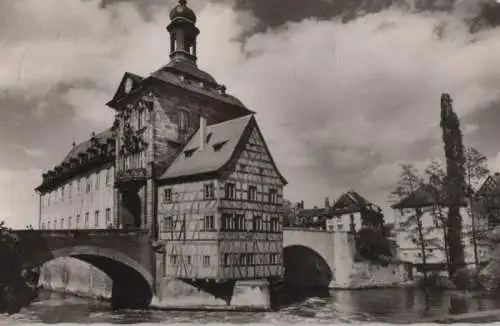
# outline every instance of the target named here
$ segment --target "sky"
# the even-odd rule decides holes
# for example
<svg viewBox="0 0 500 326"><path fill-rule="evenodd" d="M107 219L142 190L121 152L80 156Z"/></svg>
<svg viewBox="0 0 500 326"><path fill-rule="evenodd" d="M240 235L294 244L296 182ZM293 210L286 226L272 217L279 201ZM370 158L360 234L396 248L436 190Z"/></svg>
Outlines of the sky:
<svg viewBox="0 0 500 326"><path fill-rule="evenodd" d="M395 187L401 163L412 163L422 169L431 159L444 156L439 126L440 94L446 92L452 96L461 124L465 144L474 146L486 155L492 171L500 171L500 109L500 26L480 9L484 5L497 6L494 0L434 0L435 10L422 10L418 0L393 0L408 6L387 6L392 0L293 0L215 0L211 1L191 0L187 3L196 11L201 32L198 41L198 65L214 77L253 111L279 168L289 183L285 188L285 198L294 201L304 200L306 207L322 206L326 196L333 200L351 188L383 208L387 218L391 219L388 196ZM33 189L41 182L41 174L59 163L70 149L73 141L80 142L111 125L114 112L104 104L112 97L125 71L146 76L169 61L168 14L176 0L2 0L0 6L0 186L4 191L0 199L0 218L13 228L22 228L28 224L37 225L39 200Z"/></svg>

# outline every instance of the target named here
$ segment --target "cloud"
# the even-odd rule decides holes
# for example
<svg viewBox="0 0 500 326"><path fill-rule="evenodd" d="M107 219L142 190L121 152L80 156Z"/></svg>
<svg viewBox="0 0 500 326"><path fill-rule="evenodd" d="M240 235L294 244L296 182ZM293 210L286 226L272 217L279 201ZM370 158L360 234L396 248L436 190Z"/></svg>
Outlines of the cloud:
<svg viewBox="0 0 500 326"><path fill-rule="evenodd" d="M303 199L312 205L322 205L324 197L334 198L351 187L381 205L394 183L400 161L423 161L440 153L439 101L441 92L449 92L453 97L456 111L462 118L499 99L500 77L492 67L500 66L500 29L489 29L470 35L464 16L472 10L464 7L448 13L409 13L394 8L343 23L336 19L325 21L307 19L255 34L240 42L239 36L253 27L257 21L247 12L235 11L230 3L211 3L189 1L199 15L199 66L212 74L251 109L257 112L257 119L281 170L290 183L286 188L286 196L293 200ZM0 59L0 90L21 89L24 97L39 96L63 83L70 86L60 91L60 99L72 107L75 120L89 122L92 128L110 121L113 112L103 104L112 96L123 73L129 71L145 76L168 62L168 36L165 30L171 6L158 6L146 20L132 4L120 3L101 9L97 0L47 0L41 4L35 0L15 0L2 5L5 22L0 35L4 41ZM476 126L465 126L465 133L473 132ZM39 108L43 117L44 104L40 104ZM21 22L29 21L34 17L29 26Z"/></svg>
<svg viewBox="0 0 500 326"><path fill-rule="evenodd" d="M4 191L0 199L0 220L7 221L7 226L15 229L24 228L27 224L37 225L38 217L38 197L33 190L41 180L41 175L42 171L37 169L21 170L12 170L0 169L0 186L3 189L8 189L8 191Z"/></svg>

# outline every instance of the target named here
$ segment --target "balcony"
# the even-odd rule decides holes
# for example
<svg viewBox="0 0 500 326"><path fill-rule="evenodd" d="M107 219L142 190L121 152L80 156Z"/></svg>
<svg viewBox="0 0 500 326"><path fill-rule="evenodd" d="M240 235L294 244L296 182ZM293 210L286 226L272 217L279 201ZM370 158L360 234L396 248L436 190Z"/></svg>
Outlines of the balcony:
<svg viewBox="0 0 500 326"><path fill-rule="evenodd" d="M137 168L133 169L129 169L120 171L117 172L116 180L116 183L119 185L134 183L141 183L141 184L146 182L147 173L146 169L142 168Z"/></svg>

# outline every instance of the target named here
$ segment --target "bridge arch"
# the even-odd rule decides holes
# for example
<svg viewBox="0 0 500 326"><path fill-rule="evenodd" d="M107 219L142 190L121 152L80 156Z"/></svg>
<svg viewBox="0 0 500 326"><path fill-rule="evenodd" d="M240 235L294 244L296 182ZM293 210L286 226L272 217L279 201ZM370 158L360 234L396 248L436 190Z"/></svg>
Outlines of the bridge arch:
<svg viewBox="0 0 500 326"><path fill-rule="evenodd" d="M285 270L284 280L290 287L299 288L327 288L335 279L335 268L334 264L335 258L335 234L331 232L327 232L319 230L307 230L301 229L285 228L283 235L283 262Z"/></svg>
<svg viewBox="0 0 500 326"><path fill-rule="evenodd" d="M284 282L288 285L295 288L324 288L328 287L333 278L333 272L328 263L318 252L307 246L301 245L291 245L283 248L283 262L285 271L284 276Z"/></svg>
<svg viewBox="0 0 500 326"><path fill-rule="evenodd" d="M149 264L149 260L155 256L148 256L149 250L141 250L141 246L136 246L136 250L130 253L117 242L116 249L105 242L101 243L90 240L85 244L73 243L59 233L52 237L45 237L41 234L17 232L20 236L23 249L24 268L29 269L40 266L56 258L67 257L78 259L96 267L105 273L112 281L112 291L111 304L114 309L139 308L146 308L150 305L154 292L154 285L153 264ZM137 237L128 237L129 241L137 241Z"/></svg>

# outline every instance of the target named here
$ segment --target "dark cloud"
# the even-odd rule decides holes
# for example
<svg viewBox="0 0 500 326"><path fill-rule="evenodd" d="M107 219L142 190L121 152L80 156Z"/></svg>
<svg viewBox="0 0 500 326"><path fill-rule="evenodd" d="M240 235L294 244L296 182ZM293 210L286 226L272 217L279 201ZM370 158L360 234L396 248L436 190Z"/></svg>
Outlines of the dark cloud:
<svg viewBox="0 0 500 326"><path fill-rule="evenodd" d="M451 10L449 1L398 1L398 8L387 9L393 1L319 0L295 1L213 1L191 0L189 4L198 12L200 30L199 65L211 73L250 108L258 113L257 118L277 162L289 182L285 195L293 200L305 199L307 205L322 205L324 197L334 198L347 189L353 188L383 206L397 178L399 164L406 161L422 167L432 158L442 156L439 125L439 99L442 92L451 92L467 140L496 160L500 133L492 120L498 115L490 104L499 100L500 77L492 67L500 66L500 29L489 26L470 34L471 20L478 18L490 21L482 11L484 1L455 1ZM15 203L22 206L39 178L39 172L53 166L67 153L73 140L81 141L110 124L114 112L104 105L112 95L123 73L129 71L145 76L168 61L168 36L165 28L173 1L152 1L44 0L17 0L0 6L4 27L0 33L5 46L0 54L0 106L9 110L1 110L0 147L5 154L0 161L0 185L5 188L16 177L26 190L12 201L8 212L0 210L0 216L7 216L9 220L23 221ZM30 169L25 178L17 172L21 169Z"/></svg>

